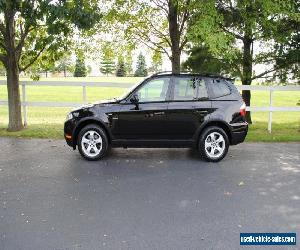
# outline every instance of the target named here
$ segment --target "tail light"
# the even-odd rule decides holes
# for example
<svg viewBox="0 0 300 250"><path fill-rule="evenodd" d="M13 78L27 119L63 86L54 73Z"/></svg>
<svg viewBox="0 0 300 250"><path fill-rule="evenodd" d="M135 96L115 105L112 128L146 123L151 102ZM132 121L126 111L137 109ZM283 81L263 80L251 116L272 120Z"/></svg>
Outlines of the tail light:
<svg viewBox="0 0 300 250"><path fill-rule="evenodd" d="M245 117L246 115L246 105L243 101L243 103L240 108L240 112L239 112L241 116Z"/></svg>

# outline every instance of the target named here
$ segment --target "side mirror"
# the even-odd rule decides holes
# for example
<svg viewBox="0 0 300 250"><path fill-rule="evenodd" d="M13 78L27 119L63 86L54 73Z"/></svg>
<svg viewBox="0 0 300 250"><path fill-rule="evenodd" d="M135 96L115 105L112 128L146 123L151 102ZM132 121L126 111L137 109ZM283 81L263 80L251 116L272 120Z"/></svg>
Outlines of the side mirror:
<svg viewBox="0 0 300 250"><path fill-rule="evenodd" d="M137 105L139 101L139 98L137 94L135 94L130 98L130 102Z"/></svg>

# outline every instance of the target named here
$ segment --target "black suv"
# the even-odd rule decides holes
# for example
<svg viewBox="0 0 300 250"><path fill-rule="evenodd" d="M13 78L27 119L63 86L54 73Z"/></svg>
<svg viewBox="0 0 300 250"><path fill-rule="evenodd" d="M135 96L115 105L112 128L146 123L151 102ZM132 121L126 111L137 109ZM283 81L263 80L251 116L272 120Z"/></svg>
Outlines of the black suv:
<svg viewBox="0 0 300 250"><path fill-rule="evenodd" d="M91 105L84 106L69 113L64 126L64 133L67 144L76 149L77 145L82 156L88 160L97 160L102 158L107 152L110 147L194 147L198 149L202 157L209 161L217 162L224 158L227 153L229 145L233 145L243 142L248 130L248 125L245 119L245 105L240 94L234 85L232 79L217 76L187 73L176 74L166 73L157 73L146 79L134 87L124 96L110 101L104 101Z"/></svg>

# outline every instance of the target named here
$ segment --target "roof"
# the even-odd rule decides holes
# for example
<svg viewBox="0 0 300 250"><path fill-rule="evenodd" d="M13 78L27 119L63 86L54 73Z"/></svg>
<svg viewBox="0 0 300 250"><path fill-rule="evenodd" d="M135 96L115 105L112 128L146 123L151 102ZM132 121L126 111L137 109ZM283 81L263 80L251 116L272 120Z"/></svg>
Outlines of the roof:
<svg viewBox="0 0 300 250"><path fill-rule="evenodd" d="M164 75L190 75L194 76L207 77L223 79L228 80L234 80L233 78L225 77L220 75L207 73L199 73L183 71L178 74L179 73L172 73L172 71L161 71L163 72L158 72L150 76L150 77Z"/></svg>

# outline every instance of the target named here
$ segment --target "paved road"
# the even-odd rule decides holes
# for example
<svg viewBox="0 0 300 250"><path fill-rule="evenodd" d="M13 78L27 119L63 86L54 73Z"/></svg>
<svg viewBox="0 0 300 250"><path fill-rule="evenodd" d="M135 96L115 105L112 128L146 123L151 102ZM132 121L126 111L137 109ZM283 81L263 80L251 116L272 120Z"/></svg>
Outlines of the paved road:
<svg viewBox="0 0 300 250"><path fill-rule="evenodd" d="M300 232L300 143L281 144L249 143L231 148L226 159L217 164L202 162L194 151L187 149L114 149L105 160L98 162L86 162L61 141L33 140L0 138L0 250L31 249L193 249L239 249L239 232L297 232L299 242ZM290 246L286 249L296 249Z"/></svg>

